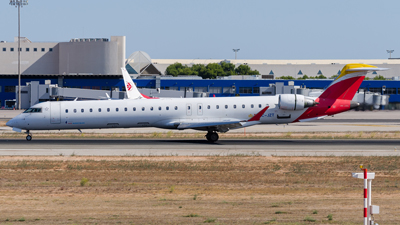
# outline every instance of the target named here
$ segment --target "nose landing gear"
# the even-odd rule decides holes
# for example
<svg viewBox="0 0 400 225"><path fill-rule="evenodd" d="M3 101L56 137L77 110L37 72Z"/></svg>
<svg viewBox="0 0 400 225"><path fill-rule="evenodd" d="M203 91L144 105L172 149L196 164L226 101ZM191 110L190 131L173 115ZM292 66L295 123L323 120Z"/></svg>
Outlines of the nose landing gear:
<svg viewBox="0 0 400 225"><path fill-rule="evenodd" d="M32 140L32 136L29 131L28 129L25 133L27 134L26 139L27 141L31 141Z"/></svg>
<svg viewBox="0 0 400 225"><path fill-rule="evenodd" d="M219 137L218 133L214 131L210 131L205 135L207 136L205 136L208 141L212 143L216 142L217 140L218 142Z"/></svg>

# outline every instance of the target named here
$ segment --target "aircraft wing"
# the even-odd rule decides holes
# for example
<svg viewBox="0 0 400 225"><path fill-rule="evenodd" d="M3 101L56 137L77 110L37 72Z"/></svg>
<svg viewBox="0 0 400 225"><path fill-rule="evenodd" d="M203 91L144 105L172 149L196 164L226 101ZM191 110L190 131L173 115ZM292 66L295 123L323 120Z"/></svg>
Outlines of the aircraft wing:
<svg viewBox="0 0 400 225"><path fill-rule="evenodd" d="M208 127L215 127L221 132L226 132L232 129L243 128L249 126L255 125L261 123L258 121L248 121L250 122L244 121L238 121L233 120L231 121L217 121L211 122L213 121L201 122L182 122L178 125L177 129L201 129L199 130L205 129Z"/></svg>
<svg viewBox="0 0 400 225"><path fill-rule="evenodd" d="M262 123L259 121L261 117L269 107L270 106L267 106L264 108L259 112L251 118L248 120L225 119L222 121L193 121L181 122L177 127L177 129L204 129L208 127L215 127L221 132L226 132L232 129L242 128Z"/></svg>

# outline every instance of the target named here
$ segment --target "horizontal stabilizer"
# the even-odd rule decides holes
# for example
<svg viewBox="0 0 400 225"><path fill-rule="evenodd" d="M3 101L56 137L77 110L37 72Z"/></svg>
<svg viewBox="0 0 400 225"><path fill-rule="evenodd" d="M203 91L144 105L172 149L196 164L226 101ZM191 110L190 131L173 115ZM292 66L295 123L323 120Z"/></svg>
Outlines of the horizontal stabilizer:
<svg viewBox="0 0 400 225"><path fill-rule="evenodd" d="M347 69L347 71L352 71L350 72L359 71L382 71L389 70L389 68L372 68L364 67L362 68L355 68Z"/></svg>

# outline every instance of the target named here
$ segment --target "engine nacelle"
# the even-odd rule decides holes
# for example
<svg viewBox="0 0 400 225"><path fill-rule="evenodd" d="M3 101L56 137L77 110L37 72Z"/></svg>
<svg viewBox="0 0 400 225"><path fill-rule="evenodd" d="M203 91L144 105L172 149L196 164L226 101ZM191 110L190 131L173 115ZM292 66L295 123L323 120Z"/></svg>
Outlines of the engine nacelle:
<svg viewBox="0 0 400 225"><path fill-rule="evenodd" d="M305 108L314 106L319 103L317 103L312 99L306 97L302 95L294 94L283 94L279 95L279 109L286 110L302 110Z"/></svg>

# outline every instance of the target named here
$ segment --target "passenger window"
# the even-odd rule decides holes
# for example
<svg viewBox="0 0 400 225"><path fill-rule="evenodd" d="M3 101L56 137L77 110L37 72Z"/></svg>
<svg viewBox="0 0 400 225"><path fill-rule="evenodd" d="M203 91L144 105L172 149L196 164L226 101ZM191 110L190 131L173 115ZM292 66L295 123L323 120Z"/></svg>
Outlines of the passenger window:
<svg viewBox="0 0 400 225"><path fill-rule="evenodd" d="M188 106L188 110L192 109L190 108L192 107Z"/></svg>
<svg viewBox="0 0 400 225"><path fill-rule="evenodd" d="M236 105L233 105L233 108L236 109Z"/></svg>
<svg viewBox="0 0 400 225"><path fill-rule="evenodd" d="M169 110L169 106L168 107L167 105L166 110Z"/></svg>
<svg viewBox="0 0 400 225"><path fill-rule="evenodd" d="M251 104L251 108L254 108L254 106L255 105Z"/></svg>
<svg viewBox="0 0 400 225"><path fill-rule="evenodd" d="M93 112L93 109L91 108L88 110L91 112Z"/></svg>
<svg viewBox="0 0 400 225"><path fill-rule="evenodd" d="M82 114L84 111L84 109L81 109Z"/></svg>
<svg viewBox="0 0 400 225"><path fill-rule="evenodd" d="M107 112L110 112L110 108L107 108Z"/></svg>
<svg viewBox="0 0 400 225"><path fill-rule="evenodd" d="M261 106L263 105L259 104L259 108L263 107Z"/></svg>
<svg viewBox="0 0 400 225"><path fill-rule="evenodd" d="M133 107L133 111L136 111L136 107Z"/></svg>
<svg viewBox="0 0 400 225"><path fill-rule="evenodd" d="M68 109L65 109L65 113L68 113Z"/></svg>
<svg viewBox="0 0 400 225"><path fill-rule="evenodd" d="M153 111L153 107L150 107L150 110Z"/></svg>
<svg viewBox="0 0 400 225"><path fill-rule="evenodd" d="M145 111L145 107L142 107L142 111Z"/></svg>
<svg viewBox="0 0 400 225"><path fill-rule="evenodd" d="M101 108L98 108L98 112L101 112Z"/></svg>
<svg viewBox="0 0 400 225"><path fill-rule="evenodd" d="M244 105L243 103L242 108L245 108L245 104Z"/></svg>
<svg viewBox="0 0 400 225"><path fill-rule="evenodd" d="M175 106L175 110L178 110L178 108L179 107Z"/></svg>
<svg viewBox="0 0 400 225"><path fill-rule="evenodd" d="M209 106L208 104L207 109L210 109L210 105Z"/></svg>
<svg viewBox="0 0 400 225"><path fill-rule="evenodd" d="M127 111L128 110L126 106L124 109L124 111Z"/></svg>
<svg viewBox="0 0 400 225"><path fill-rule="evenodd" d="M162 107L157 108L161 111L162 109Z"/></svg>
<svg viewBox="0 0 400 225"><path fill-rule="evenodd" d="M228 109L228 105L225 105L225 109Z"/></svg>
<svg viewBox="0 0 400 225"><path fill-rule="evenodd" d="M116 108L116 112L120 111L119 110L119 108Z"/></svg>
<svg viewBox="0 0 400 225"><path fill-rule="evenodd" d="M216 109L219 109L219 105L216 105Z"/></svg>
<svg viewBox="0 0 400 225"><path fill-rule="evenodd" d="M199 107L200 111L202 108L202 106L200 104Z"/></svg>
<svg viewBox="0 0 400 225"><path fill-rule="evenodd" d="M78 112L76 111L78 110L74 109L74 113Z"/></svg>

